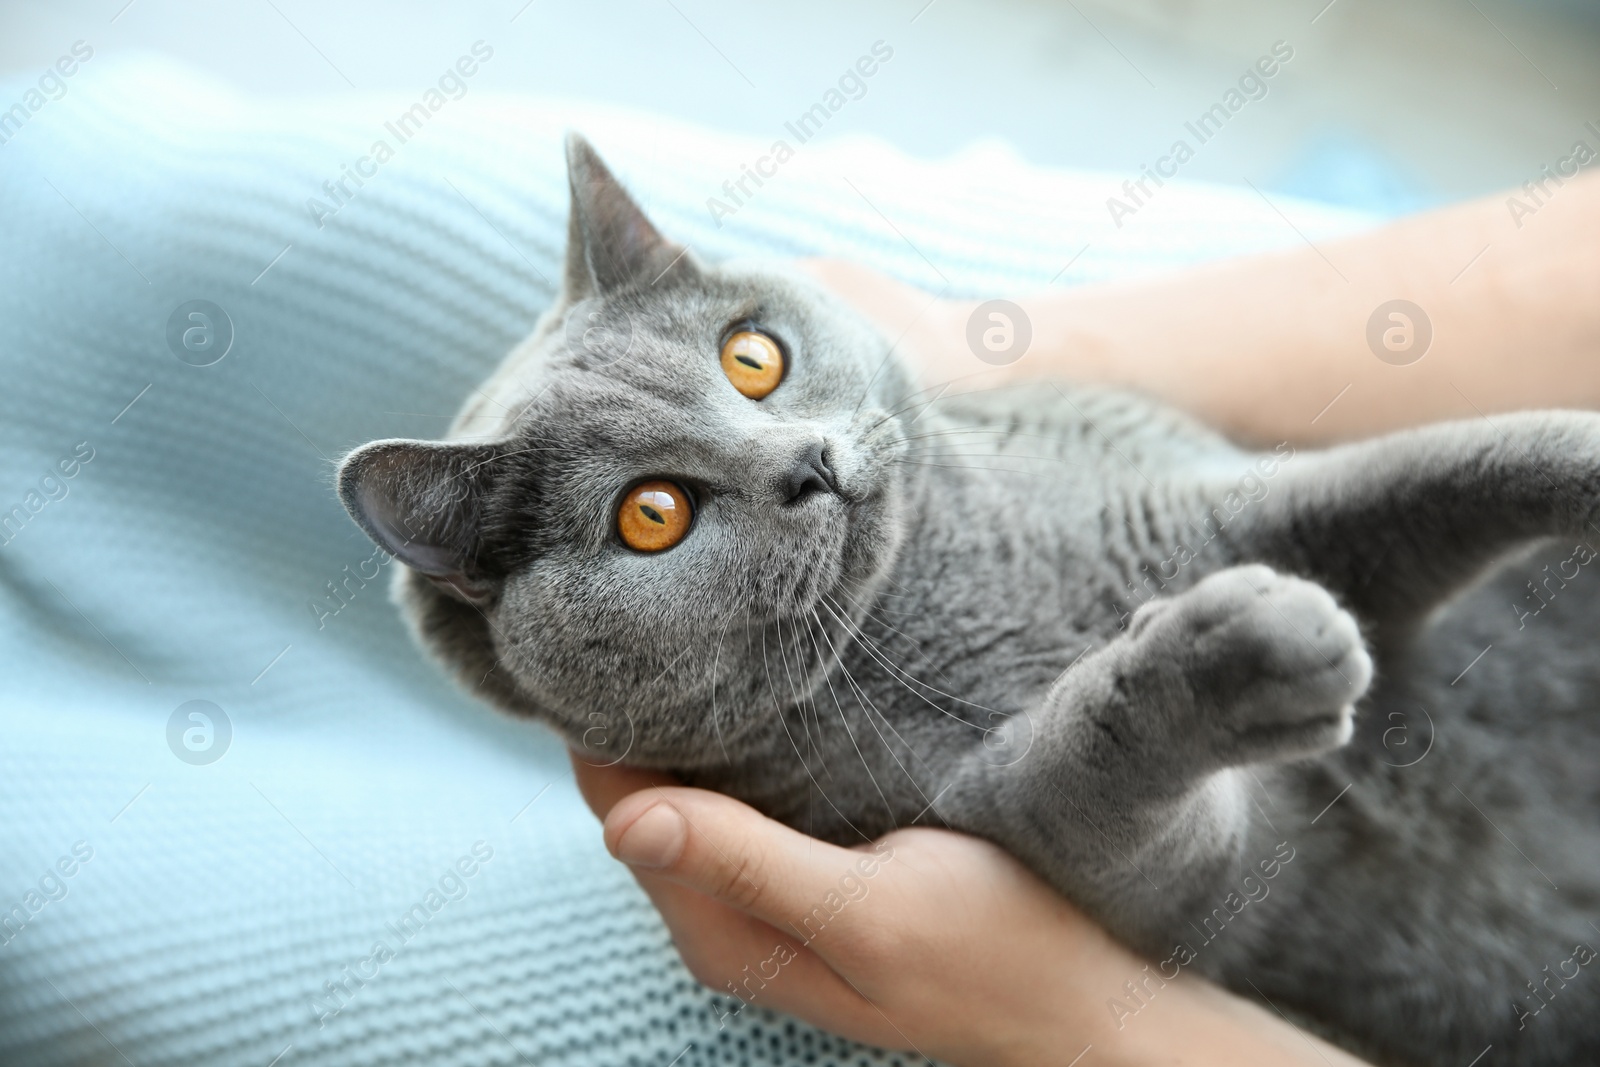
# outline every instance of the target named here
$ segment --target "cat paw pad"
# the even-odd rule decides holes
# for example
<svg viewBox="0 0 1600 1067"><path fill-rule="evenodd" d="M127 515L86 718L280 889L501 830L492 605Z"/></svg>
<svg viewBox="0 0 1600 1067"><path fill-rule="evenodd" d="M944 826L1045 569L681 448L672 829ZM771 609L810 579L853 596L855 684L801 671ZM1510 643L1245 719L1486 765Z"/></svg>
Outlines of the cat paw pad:
<svg viewBox="0 0 1600 1067"><path fill-rule="evenodd" d="M1162 605L1136 634L1149 648L1149 662L1163 665L1170 685L1186 690L1182 701L1193 720L1183 725L1228 763L1291 759L1339 747L1351 737L1353 707L1370 685L1373 669L1356 622L1322 586L1257 565L1246 565L1218 572Z"/></svg>

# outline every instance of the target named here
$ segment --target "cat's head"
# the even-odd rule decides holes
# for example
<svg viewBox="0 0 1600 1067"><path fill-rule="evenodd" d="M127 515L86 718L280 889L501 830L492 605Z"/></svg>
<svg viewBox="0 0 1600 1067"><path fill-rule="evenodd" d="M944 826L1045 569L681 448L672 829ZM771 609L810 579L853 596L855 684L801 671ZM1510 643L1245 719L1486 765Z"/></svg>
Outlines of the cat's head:
<svg viewBox="0 0 1600 1067"><path fill-rule="evenodd" d="M361 527L406 566L399 595L417 637L470 684L508 710L543 717L596 755L683 766L722 758L717 748L812 689L884 581L905 536L912 467L901 462L907 435L897 410L912 389L885 339L847 308L798 275L744 264L709 265L660 234L582 139L567 143L572 203L563 294L468 404L445 442L378 440L352 452L339 468L340 497Z"/></svg>

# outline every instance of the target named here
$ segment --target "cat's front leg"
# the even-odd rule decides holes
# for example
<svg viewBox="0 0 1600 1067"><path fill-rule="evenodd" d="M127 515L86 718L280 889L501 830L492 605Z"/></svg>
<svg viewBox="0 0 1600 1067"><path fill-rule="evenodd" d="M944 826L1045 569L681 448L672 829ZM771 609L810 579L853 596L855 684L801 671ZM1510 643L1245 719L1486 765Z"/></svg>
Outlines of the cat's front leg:
<svg viewBox="0 0 1600 1067"><path fill-rule="evenodd" d="M1600 412L1550 411L1508 414L1418 428L1295 458L1265 489L1265 494L1234 517L1212 507L1199 522L1219 529L1234 559L1259 561L1313 579L1333 590L1372 628L1368 636L1381 643L1393 636L1406 636L1442 602L1464 589L1517 548L1544 537L1569 537L1590 547L1600 542ZM1210 500L1232 486L1211 485L1200 495Z"/></svg>
<svg viewBox="0 0 1600 1067"><path fill-rule="evenodd" d="M1351 736L1352 707L1371 681L1372 667L1356 623L1322 587L1257 564L1221 570L1179 595L1151 602L1137 613L1128 629L1061 676L1038 709L1009 721L1005 746L974 751L937 807L953 825L997 839L1126 939L1153 947L1235 870L1249 828L1250 806L1236 768L1309 756L1341 745ZM995 751L1021 753L1014 761L994 759Z"/></svg>

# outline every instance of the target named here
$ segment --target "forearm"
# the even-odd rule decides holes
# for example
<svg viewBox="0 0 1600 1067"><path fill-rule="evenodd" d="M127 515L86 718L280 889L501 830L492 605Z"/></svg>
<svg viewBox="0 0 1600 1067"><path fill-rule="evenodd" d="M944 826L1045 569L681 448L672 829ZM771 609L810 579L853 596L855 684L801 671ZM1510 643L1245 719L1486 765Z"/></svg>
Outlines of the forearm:
<svg viewBox="0 0 1600 1067"><path fill-rule="evenodd" d="M1364 1062L1301 1030L1273 1010L1243 1000L1206 983L1180 978L1160 991L1107 1042L1101 1062L1128 1067L1214 1067L1367 1067Z"/></svg>
<svg viewBox="0 0 1600 1067"><path fill-rule="evenodd" d="M1242 436L1312 442L1355 437L1426 421L1529 407L1600 405L1600 374L1593 369L1600 333L1600 177L1570 181L1518 229L1502 195L1427 213L1351 239L1205 267L1145 283L1090 288L1022 303L1033 317L1037 351L1009 369L1012 374L1049 372L1138 386ZM1377 306L1396 297L1411 300L1432 320L1433 342L1423 359L1403 367L1382 362L1367 345L1367 322Z"/></svg>
<svg viewBox="0 0 1600 1067"><path fill-rule="evenodd" d="M1529 407L1600 407L1600 175L1584 175L1560 188L1518 226L1503 194L1418 215L1352 238L1194 268L1147 280L1005 296L1020 305L1031 319L1033 343L1022 360L997 369L980 362L966 344L967 324L977 302L939 300L846 263L812 263L811 271L876 321L933 385L956 379L960 389L1043 375L1124 385L1153 394L1243 439L1316 443L1363 436L1425 422ZM1383 362L1367 344L1367 323L1379 305L1398 297L1419 304L1432 323L1433 339L1424 357L1405 366Z"/></svg>
<svg viewBox="0 0 1600 1067"><path fill-rule="evenodd" d="M1035 929L1031 946L1008 948L1029 981L1015 985L1000 1012L977 1011L967 1027L973 1039L969 1048L941 1050L951 1062L970 1067L1067 1067L1079 1062L1104 1067L1366 1067L1370 1065L1292 1023L1274 1007L1258 1005L1184 972L1170 979L1097 931L1086 939L1075 920L1056 932L1048 921ZM993 951L1007 956L1008 946L997 945Z"/></svg>

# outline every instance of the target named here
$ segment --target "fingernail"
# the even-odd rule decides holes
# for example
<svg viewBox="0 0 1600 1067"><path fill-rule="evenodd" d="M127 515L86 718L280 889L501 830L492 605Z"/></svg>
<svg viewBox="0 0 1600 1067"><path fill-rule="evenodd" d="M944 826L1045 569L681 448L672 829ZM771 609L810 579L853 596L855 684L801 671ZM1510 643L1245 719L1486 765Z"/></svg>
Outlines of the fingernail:
<svg viewBox="0 0 1600 1067"><path fill-rule="evenodd" d="M662 802L651 808L633 822L617 842L614 854L621 861L635 867L648 868L664 868L676 861L681 854L686 840L687 828L682 815L668 803Z"/></svg>

